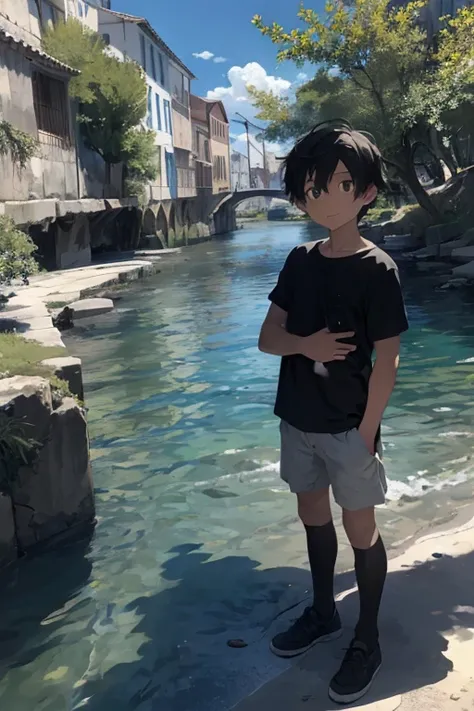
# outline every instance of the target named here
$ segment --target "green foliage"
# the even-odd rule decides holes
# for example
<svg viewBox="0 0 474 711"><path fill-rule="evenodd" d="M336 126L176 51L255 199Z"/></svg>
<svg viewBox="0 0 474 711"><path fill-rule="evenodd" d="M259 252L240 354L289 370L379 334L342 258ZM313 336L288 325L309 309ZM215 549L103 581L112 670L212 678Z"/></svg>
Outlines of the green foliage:
<svg viewBox="0 0 474 711"><path fill-rule="evenodd" d="M6 216L0 216L0 285L10 285L14 279L19 279L26 283L29 277L38 271L38 265L33 256L36 250L36 247L30 237L23 232L17 229L12 219Z"/></svg>
<svg viewBox="0 0 474 711"><path fill-rule="evenodd" d="M269 137L289 138L301 133L319 120L346 117L357 127L372 133L399 177L410 186L419 202L435 219L440 217L433 203L419 183L415 169L415 150L422 141L435 153L431 145L432 138L438 133L445 134L448 119L460 106L471 101L474 47L474 9L465 7L454 19L448 20L446 29L440 33L437 52L428 44L427 36L417 20L426 0L409 3L402 7L390 8L389 0L355 0L347 5L328 2L323 20L314 10L301 8L297 16L304 27L288 31L276 23L265 25L259 15L252 22L280 48L279 60L293 60L298 64L309 61L320 68L314 79L298 91L293 104L252 91L254 100L261 112L259 117L270 121Z"/></svg>
<svg viewBox="0 0 474 711"><path fill-rule="evenodd" d="M13 162L21 169L25 168L29 160L37 155L39 150L39 145L37 139L29 134L20 130L5 120L0 120L0 156L10 155Z"/></svg>
<svg viewBox="0 0 474 711"><path fill-rule="evenodd" d="M136 63L129 60L122 62L105 51L106 47L102 39L97 34L86 28L78 20L70 19L65 23L61 23L46 32L42 42L46 52L82 72L70 82L70 95L79 102L80 108L78 117L86 144L100 155L108 165L123 162L138 162L143 171L143 153L142 144L132 140L130 134L146 116L147 104L147 87L142 70Z"/></svg>
<svg viewBox="0 0 474 711"><path fill-rule="evenodd" d="M155 180L160 171L159 150L155 144L155 139L156 135L154 131L141 128L131 128L124 137L123 152L123 159L127 166L127 170L128 174L125 183L125 191L128 196L138 196L141 202L145 202L145 185L149 182Z"/></svg>
<svg viewBox="0 0 474 711"><path fill-rule="evenodd" d="M28 436L28 428L32 426L9 416L4 412L0 412L0 492L4 494L10 495L20 467L31 463L35 457L40 445L37 441Z"/></svg>

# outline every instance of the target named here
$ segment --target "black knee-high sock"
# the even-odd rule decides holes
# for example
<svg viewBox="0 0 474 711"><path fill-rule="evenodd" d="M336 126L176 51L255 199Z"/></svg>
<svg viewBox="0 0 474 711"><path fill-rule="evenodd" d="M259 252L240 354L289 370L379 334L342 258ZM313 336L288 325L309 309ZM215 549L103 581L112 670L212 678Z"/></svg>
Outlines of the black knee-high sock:
<svg viewBox="0 0 474 711"><path fill-rule="evenodd" d="M355 569L359 592L360 604L360 614L358 623L356 627L356 638L365 643L371 650L378 644L378 616L382 595L387 573L387 554L380 535L375 544L369 549L354 549L355 559Z"/></svg>
<svg viewBox="0 0 474 711"><path fill-rule="evenodd" d="M338 546L336 533L333 522L331 520L328 524L321 526L305 526L309 559L313 583L314 597L313 608L322 619L331 619L334 613L335 606L334 597L334 571L337 555Z"/></svg>

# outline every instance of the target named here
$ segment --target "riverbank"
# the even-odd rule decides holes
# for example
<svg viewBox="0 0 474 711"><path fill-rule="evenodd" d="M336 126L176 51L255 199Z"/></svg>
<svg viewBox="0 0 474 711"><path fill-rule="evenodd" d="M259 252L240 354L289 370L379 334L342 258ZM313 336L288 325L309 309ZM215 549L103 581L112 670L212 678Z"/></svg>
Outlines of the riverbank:
<svg viewBox="0 0 474 711"><path fill-rule="evenodd" d="M384 657L384 665L369 694L352 707L376 711L435 709L439 711L456 708L465 709L474 705L474 680L472 670L472 659L474 655L474 608L472 604L472 592L474 584L474 506L471 504L451 530L439 529L420 539L401 555L390 560L381 616L381 640ZM328 699L327 690L329 681L339 666L352 633L351 628L357 618L357 595L350 576L344 575L342 584L338 579L338 605L345 624L345 634L343 639L329 645L322 645L296 661L292 666L235 707L235 711L259 711L263 708L271 708L275 711L302 711L310 705L320 711L328 711L339 708ZM272 635L302 610L295 609L271 631ZM467 513L469 521L463 521Z"/></svg>

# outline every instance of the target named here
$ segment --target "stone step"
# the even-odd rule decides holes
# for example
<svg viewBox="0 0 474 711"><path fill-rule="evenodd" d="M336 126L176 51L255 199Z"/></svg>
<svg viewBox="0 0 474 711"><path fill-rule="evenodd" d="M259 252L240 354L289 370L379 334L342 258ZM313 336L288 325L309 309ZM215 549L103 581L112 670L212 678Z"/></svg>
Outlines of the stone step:
<svg viewBox="0 0 474 711"><path fill-rule="evenodd" d="M76 320L100 315L108 313L113 310L114 306L112 299L100 298L90 298L71 303L69 308L73 311L73 319Z"/></svg>
<svg viewBox="0 0 474 711"><path fill-rule="evenodd" d="M451 253L451 257L454 261L458 262L467 263L474 259L474 245L469 246L465 246L458 248L454 249Z"/></svg>
<svg viewBox="0 0 474 711"><path fill-rule="evenodd" d="M453 268L452 273L455 277L464 277L470 279L474 279L474 260L469 262Z"/></svg>

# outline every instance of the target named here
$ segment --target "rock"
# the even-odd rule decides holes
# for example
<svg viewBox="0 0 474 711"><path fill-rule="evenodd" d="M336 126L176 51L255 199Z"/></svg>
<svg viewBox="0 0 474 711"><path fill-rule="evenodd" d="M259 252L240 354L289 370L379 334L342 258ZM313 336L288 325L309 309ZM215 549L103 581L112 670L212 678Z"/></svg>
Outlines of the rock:
<svg viewBox="0 0 474 711"><path fill-rule="evenodd" d="M4 494L0 494L0 566L6 565L14 561L17 557L17 551L15 533L15 529L11 497Z"/></svg>
<svg viewBox="0 0 474 711"><path fill-rule="evenodd" d="M73 328L74 325L73 320L73 316L74 312L70 307L66 306L65 308L61 310L57 316L53 316L52 320L54 327L61 331L67 330Z"/></svg>
<svg viewBox="0 0 474 711"><path fill-rule="evenodd" d="M411 253L408 255L416 260L427 260L433 257L437 257L439 254L439 249L438 245L433 245L428 247L424 247Z"/></svg>
<svg viewBox="0 0 474 711"><path fill-rule="evenodd" d="M40 377L16 376L0 381L0 408L16 419L26 424L25 432L29 438L42 442L48 437L50 426L50 417L52 410L52 399L50 383L45 379Z"/></svg>
<svg viewBox="0 0 474 711"><path fill-rule="evenodd" d="M439 254L443 257L450 256L453 250L456 249L474 244L474 229L472 228L465 232L463 236L458 239L446 242L440 245L439 246Z"/></svg>
<svg viewBox="0 0 474 711"><path fill-rule="evenodd" d="M42 364L52 369L57 377L68 383L70 392L83 402L84 394L82 372L82 364L80 359L75 357L67 356L48 359L42 361Z"/></svg>
<svg viewBox="0 0 474 711"><path fill-rule="evenodd" d="M442 243L450 241L459 237L464 233L460 224L456 222L431 226L426 229L425 238L426 244L427 246L438 245Z"/></svg>
<svg viewBox="0 0 474 711"><path fill-rule="evenodd" d="M441 290L451 290L464 287L465 286L469 283L468 279L462 278L458 278L456 279L452 279L447 282L440 287Z"/></svg>
<svg viewBox="0 0 474 711"><path fill-rule="evenodd" d="M467 263L474 259L474 246L464 246L459 248L455 249L451 252L451 257L454 261L458 262Z"/></svg>
<svg viewBox="0 0 474 711"><path fill-rule="evenodd" d="M232 648L244 648L248 646L248 643L241 639L232 639L227 642L227 645Z"/></svg>
<svg viewBox="0 0 474 711"><path fill-rule="evenodd" d="M411 234L407 234L399 235L393 234L395 235L386 235L384 239L383 245L387 250L400 251L411 249L415 248L419 243L418 238Z"/></svg>
<svg viewBox="0 0 474 711"><path fill-rule="evenodd" d="M15 508L15 520L18 543L24 549L66 531L75 525L93 520L94 514L93 492L89 460L87 425L83 412L73 399L67 398L57 410L51 413L48 424L49 436L33 465L21 467L12 488L12 498Z"/></svg>
<svg viewBox="0 0 474 711"><path fill-rule="evenodd" d="M452 273L455 278L464 278L470 280L474 279L474 261L470 262L459 266L452 269Z"/></svg>
<svg viewBox="0 0 474 711"><path fill-rule="evenodd" d="M98 298L89 298L72 303L70 307L72 310L74 319L78 319L91 317L108 313L113 310L114 306L112 299Z"/></svg>
<svg viewBox="0 0 474 711"><path fill-rule="evenodd" d="M442 558L443 556L443 554L435 552L435 553L432 554L432 557L438 559Z"/></svg>

